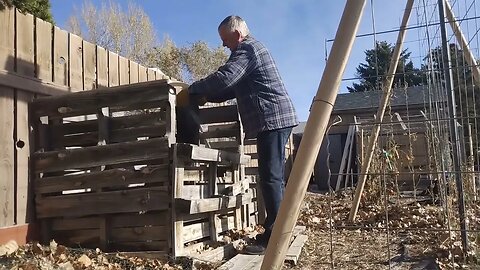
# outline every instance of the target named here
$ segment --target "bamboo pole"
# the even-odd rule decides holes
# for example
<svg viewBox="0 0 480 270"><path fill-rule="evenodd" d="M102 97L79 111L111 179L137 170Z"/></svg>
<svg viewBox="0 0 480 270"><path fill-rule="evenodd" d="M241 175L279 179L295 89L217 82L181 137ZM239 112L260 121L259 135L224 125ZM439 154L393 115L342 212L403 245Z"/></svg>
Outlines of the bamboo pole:
<svg viewBox="0 0 480 270"><path fill-rule="evenodd" d="M461 30L459 23L456 21L455 16L451 7L448 0L445 0L445 9L447 18L454 33L457 39L458 43L460 43L464 56L467 61L468 65L472 67L472 72L476 83L480 86L480 68L477 64L475 57L470 48L466 39Z"/></svg>
<svg viewBox="0 0 480 270"><path fill-rule="evenodd" d="M410 0L407 2L395 47L390 64L388 72L383 85L383 94L381 102L376 115L376 124L374 124L373 129L368 141L368 146L365 159L362 165L361 171L355 192L355 194L348 220L352 223L354 221L357 213L360 201L364 188L374 151L375 146L379 135L381 126L380 124L383 120L384 115L390 96L395 74L402 50L402 47L406 32L406 28L411 12L414 0Z"/></svg>
<svg viewBox="0 0 480 270"><path fill-rule="evenodd" d="M348 0L345 7L325 69L305 128L305 132L301 141L286 188L285 196L281 204L280 208L266 252L261 268L262 270L271 269L281 269L284 261L286 252L288 248L294 227L297 221L300 210L308 185L311 173L317 157L336 98L337 93L353 44L362 15L366 0Z"/></svg>

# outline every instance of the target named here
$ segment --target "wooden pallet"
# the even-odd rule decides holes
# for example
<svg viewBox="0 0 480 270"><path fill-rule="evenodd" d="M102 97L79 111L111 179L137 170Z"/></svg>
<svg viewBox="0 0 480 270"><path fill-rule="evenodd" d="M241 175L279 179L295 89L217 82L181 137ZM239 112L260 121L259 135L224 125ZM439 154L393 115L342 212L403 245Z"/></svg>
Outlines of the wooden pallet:
<svg viewBox="0 0 480 270"><path fill-rule="evenodd" d="M175 88L166 80L155 81L69 94L63 96L40 98L32 102L30 107L35 138L35 150L31 157L31 170L34 174L36 213L42 224L44 242L53 238L64 245L100 248L105 251L148 252L177 256L187 255L199 245L218 241L222 234L231 229L241 229L252 224L252 209L247 207L256 195L245 178L244 166L251 158L243 154L243 136L236 106L205 108L200 109L200 122L204 130L199 137L206 144L213 144L220 149L213 149L205 146L177 143L177 122L175 104Z"/></svg>

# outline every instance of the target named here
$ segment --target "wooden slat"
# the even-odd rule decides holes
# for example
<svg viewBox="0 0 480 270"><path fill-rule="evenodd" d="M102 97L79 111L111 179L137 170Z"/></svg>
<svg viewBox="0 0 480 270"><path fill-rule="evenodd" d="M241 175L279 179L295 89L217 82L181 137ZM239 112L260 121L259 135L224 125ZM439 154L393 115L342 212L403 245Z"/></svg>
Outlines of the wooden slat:
<svg viewBox="0 0 480 270"><path fill-rule="evenodd" d="M70 230L93 229L98 229L99 227L100 217L94 217L72 218L65 218L61 217L63 218L58 218L52 219L51 224L51 230L54 231Z"/></svg>
<svg viewBox="0 0 480 270"><path fill-rule="evenodd" d="M152 81L156 79L155 75L155 71L151 69L148 68L147 71L147 79L148 81Z"/></svg>
<svg viewBox="0 0 480 270"><path fill-rule="evenodd" d="M118 164L130 162L144 161L168 157L168 141L164 138L157 138L143 141L119 143L111 145L103 145L85 148L64 150L33 154L32 159L35 172L51 172L68 169L94 167L103 165Z"/></svg>
<svg viewBox="0 0 480 270"><path fill-rule="evenodd" d="M169 169L168 165L146 166L138 171L131 169L125 169L121 168L95 172L73 175L49 177L45 177L40 179L36 179L35 186L35 193L38 194L59 192L67 190L91 188L95 190L97 189L106 187L115 188L120 186L125 187L130 184L143 183L164 183L168 182L169 173L168 169Z"/></svg>
<svg viewBox="0 0 480 270"><path fill-rule="evenodd" d="M129 251L165 251L169 250L169 246L168 241L146 241L142 242L126 242L110 243L110 248L108 249L118 251L116 250Z"/></svg>
<svg viewBox="0 0 480 270"><path fill-rule="evenodd" d="M25 14L21 13L17 8L16 11L16 72L22 75L34 77L35 73L34 60L34 17L30 14Z"/></svg>
<svg viewBox="0 0 480 270"><path fill-rule="evenodd" d="M58 242L58 243L69 246L80 246L84 247L97 248L96 244L98 243L99 237L99 229L78 229L80 230L66 231L58 231L53 233L52 238Z"/></svg>
<svg viewBox="0 0 480 270"><path fill-rule="evenodd" d="M218 149L225 149L226 151L237 152L238 152L239 148L238 142L233 140L228 140L230 141L214 141L209 143L209 145L211 148Z"/></svg>
<svg viewBox="0 0 480 270"><path fill-rule="evenodd" d="M115 214L110 217L110 228L125 228L129 227L150 226L159 226L166 225L170 226L171 217L169 211L152 211L142 214L134 214L130 213L124 214Z"/></svg>
<svg viewBox="0 0 480 270"><path fill-rule="evenodd" d="M97 86L98 88L107 87L109 86L108 69L108 54L107 50L101 47L97 46L96 47L96 55L97 59L96 60L97 66L96 64L97 72Z"/></svg>
<svg viewBox="0 0 480 270"><path fill-rule="evenodd" d="M209 126L207 131L200 134L200 139L215 138L230 137L234 137L238 136L240 133L239 127L240 129L239 123L232 123L228 124L222 125Z"/></svg>
<svg viewBox="0 0 480 270"><path fill-rule="evenodd" d="M96 81L96 50L95 45L86 41L83 41L83 58L84 86L84 90L88 90L95 89L97 88Z"/></svg>
<svg viewBox="0 0 480 270"><path fill-rule="evenodd" d="M136 115L131 115L119 117L113 117L109 118L109 128L113 131L119 129L153 126L158 127L166 125L164 113L160 112L155 112L155 113ZM88 121L66 123L62 123L58 125L53 124L49 126L50 130L54 134L68 135L86 132L93 132L98 130L98 120L86 120Z"/></svg>
<svg viewBox="0 0 480 270"><path fill-rule="evenodd" d="M38 18L35 18L36 22L36 33L35 37L36 51L35 55L36 57L35 64L36 62L36 77L40 79L48 82L52 81L52 30L53 25L48 22L46 22Z"/></svg>
<svg viewBox="0 0 480 270"><path fill-rule="evenodd" d="M166 126L165 125L161 126L134 127L111 130L109 133L108 140L110 144L115 143L131 141L136 141L140 138L147 137L151 139L152 138L164 137L166 133ZM89 132L67 136L52 136L53 140L51 145L55 148L63 147L80 146L94 146L98 144L100 133L96 131L92 132Z"/></svg>
<svg viewBox="0 0 480 270"><path fill-rule="evenodd" d="M109 215L109 222L110 228L128 228L132 227L155 226L161 226L169 224L170 220L169 211L150 211L147 213L142 214L134 213L120 213ZM52 231L72 230L87 229L98 229L104 216L97 216L93 217L69 218L56 218L52 219L51 226Z"/></svg>
<svg viewBox="0 0 480 270"><path fill-rule="evenodd" d="M259 270L264 256L262 255L256 255L238 254L218 268L218 270Z"/></svg>
<svg viewBox="0 0 480 270"><path fill-rule="evenodd" d="M119 79L120 85L130 84L129 65L129 61L125 57L119 56Z"/></svg>
<svg viewBox="0 0 480 270"><path fill-rule="evenodd" d="M14 158L14 143L13 139L14 125L14 93L12 89L0 86L0 165L0 173L1 177L0 184L0 227L10 226L14 224L14 165L15 167Z"/></svg>
<svg viewBox="0 0 480 270"><path fill-rule="evenodd" d="M296 236L294 241L291 244L286 253L285 258L286 261L292 261L294 265L297 265L298 260L300 256L302 249L304 245L308 239L308 235L299 234L301 235Z"/></svg>
<svg viewBox="0 0 480 270"><path fill-rule="evenodd" d="M54 53L53 57L54 77L54 81L56 84L68 86L68 77L69 79L68 72L69 74L68 65L68 32L65 31L55 26L54 29L54 42L53 49Z"/></svg>
<svg viewBox="0 0 480 270"><path fill-rule="evenodd" d="M118 86L119 84L119 68L118 64L119 58L118 54L109 51L108 54L108 80L109 84L108 85L109 87Z"/></svg>
<svg viewBox="0 0 480 270"><path fill-rule="evenodd" d="M0 10L0 24L2 27L2 31L0 31L0 70L14 71L14 65L15 60L14 51L15 19L15 13L14 9L5 8L2 10Z"/></svg>
<svg viewBox="0 0 480 270"><path fill-rule="evenodd" d="M69 33L69 80L71 89L75 92L83 90L83 84L84 80L83 75L83 45L82 40L79 36Z"/></svg>
<svg viewBox="0 0 480 270"><path fill-rule="evenodd" d="M181 198L183 194L183 187L184 163L177 155L177 144L172 145L173 150L172 165L172 190L170 198L171 200L171 208L176 209L177 207L176 202L176 198ZM172 256L176 257L184 254L184 250L183 239L183 220L181 216L177 215L176 211L172 210L171 213L172 217L171 220L172 232L171 241L171 246Z"/></svg>
<svg viewBox="0 0 480 270"><path fill-rule="evenodd" d="M152 187L143 189L134 189L108 192L68 195L57 197L36 198L36 213L38 218L79 216L84 216L101 214L122 213L161 210L165 210L169 208L169 202L170 200L168 192L159 187Z"/></svg>
<svg viewBox="0 0 480 270"><path fill-rule="evenodd" d="M245 204L250 203L252 198L251 194L243 194L235 196L228 196L216 198L199 199L193 200L180 199L176 199L177 208L177 212L182 213L194 214L199 213L203 213L222 210L222 209L237 208Z"/></svg>
<svg viewBox="0 0 480 270"><path fill-rule="evenodd" d="M153 101L154 103L158 101L167 100L169 96L171 87L164 81L156 81L143 84L139 84L122 86L106 89L100 89L80 92L57 97L51 97L39 98L32 103L33 112L36 117L45 116L60 116L62 117L75 116L82 114L96 113L97 109L102 107L123 106L139 103Z"/></svg>
<svg viewBox="0 0 480 270"><path fill-rule="evenodd" d="M140 82L144 82L147 81L147 68L146 68L143 66L139 65L138 81Z"/></svg>
<svg viewBox="0 0 480 270"><path fill-rule="evenodd" d="M157 241L161 240L166 241L169 237L170 230L169 226L147 226L149 227L144 226L144 227L119 228L111 229L110 241L115 242L126 242L149 241Z"/></svg>
<svg viewBox="0 0 480 270"><path fill-rule="evenodd" d="M215 149L207 148L194 145L180 143L176 145L178 145L179 157L199 161L210 161L223 163L230 164L245 164L250 161L250 157L246 155L240 155L242 154L228 152Z"/></svg>
<svg viewBox="0 0 480 270"><path fill-rule="evenodd" d="M183 229L183 235L182 237L183 243L188 243L188 242L204 238L210 236L210 228L208 220L203 222L201 222L184 226Z"/></svg>
<svg viewBox="0 0 480 270"><path fill-rule="evenodd" d="M0 80L2 85L10 88L14 88L44 95L62 95L66 93L71 91L69 87L55 84L52 82L48 82L37 79L33 77L29 77L20 75L15 72L7 71L0 70Z"/></svg>
<svg viewBox="0 0 480 270"><path fill-rule="evenodd" d="M24 224L32 220L32 205L30 203L33 198L29 197L29 167L30 145L30 130L29 121L28 104L33 98L33 94L23 91L17 90L16 103L16 165L17 199L16 209L17 215L16 224Z"/></svg>
<svg viewBox="0 0 480 270"><path fill-rule="evenodd" d="M234 122L238 121L238 113L236 105L228 105L230 106L212 107L204 108L200 109L199 116L202 124L219 123L230 122Z"/></svg>
<svg viewBox="0 0 480 270"><path fill-rule="evenodd" d="M129 61L129 73L130 79L129 77L130 83L135 83L139 82L139 67L138 63L137 63L133 61Z"/></svg>

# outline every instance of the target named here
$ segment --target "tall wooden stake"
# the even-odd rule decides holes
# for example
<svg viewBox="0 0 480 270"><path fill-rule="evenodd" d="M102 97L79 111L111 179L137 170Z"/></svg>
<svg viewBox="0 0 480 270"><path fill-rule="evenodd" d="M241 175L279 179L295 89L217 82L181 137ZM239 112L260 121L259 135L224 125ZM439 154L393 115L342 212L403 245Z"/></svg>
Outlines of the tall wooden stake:
<svg viewBox="0 0 480 270"><path fill-rule="evenodd" d="M408 22L411 12L413 6L414 0L408 0L405 10L397 39L396 44L385 81L383 85L383 94L381 102L376 115L376 122L373 127L373 129L368 141L368 147L366 151L365 159L362 164L361 173L359 177L351 210L348 217L349 222L353 222L356 216L367 177L368 172L370 167L372 158L374 154L374 150L380 131L381 125L380 125L383 120L384 115L390 96L395 74L402 50L402 47L406 31L406 26Z"/></svg>
<svg viewBox="0 0 480 270"><path fill-rule="evenodd" d="M461 44L461 48L463 52L465 58L469 66L472 67L472 73L475 81L480 87L480 67L478 66L474 55L469 47L468 42L462 32L459 24L456 20L452 9L448 1L445 0L445 12L446 16L455 35L459 44Z"/></svg>
<svg viewBox="0 0 480 270"><path fill-rule="evenodd" d="M327 62L305 129L305 132L300 144L296 159L293 165L287 185L284 199L281 204L280 208L266 252L261 268L262 270L271 269L281 269L300 210L308 185L311 173L325 133L328 122L336 99L337 93L351 50L362 15L366 0L348 0L345 7L332 48L332 50Z"/></svg>

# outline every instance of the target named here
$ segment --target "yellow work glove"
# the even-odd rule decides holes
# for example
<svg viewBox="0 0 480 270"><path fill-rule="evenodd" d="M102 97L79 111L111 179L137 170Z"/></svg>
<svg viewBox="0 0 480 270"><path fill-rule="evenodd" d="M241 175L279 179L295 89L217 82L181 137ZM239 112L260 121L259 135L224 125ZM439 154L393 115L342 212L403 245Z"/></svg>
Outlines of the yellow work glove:
<svg viewBox="0 0 480 270"><path fill-rule="evenodd" d="M176 105L179 107L186 107L189 105L190 101L189 96L189 92L187 88L183 88L176 96Z"/></svg>

